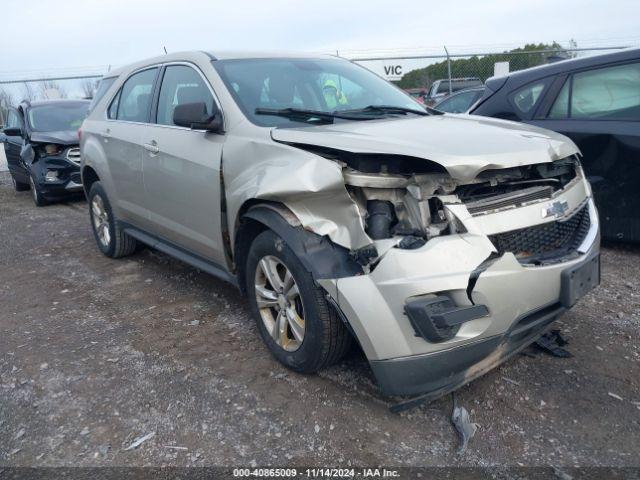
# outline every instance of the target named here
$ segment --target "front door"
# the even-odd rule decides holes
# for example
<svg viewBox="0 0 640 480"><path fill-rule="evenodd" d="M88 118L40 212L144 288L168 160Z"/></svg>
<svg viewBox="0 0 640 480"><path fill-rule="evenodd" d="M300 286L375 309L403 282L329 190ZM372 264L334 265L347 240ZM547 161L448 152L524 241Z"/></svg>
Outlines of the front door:
<svg viewBox="0 0 640 480"><path fill-rule="evenodd" d="M5 136L4 146L8 169L16 181L29 184L29 173L21 158L21 154L24 144L24 140L22 136ZM4 128L20 128L24 136L26 133L24 121L20 113L14 109L10 109L7 119L7 124Z"/></svg>
<svg viewBox="0 0 640 480"><path fill-rule="evenodd" d="M173 112L176 106L181 104L204 102L210 114L215 101L213 91L205 78L195 66L183 64L166 65L163 71L161 85L157 96L157 107L153 109L152 118L153 126L144 130L143 139L143 167L145 190L145 205L149 216L151 232L163 239L220 265L224 265L224 254L222 239L220 205L221 188L220 169L224 136L177 126L173 123Z"/></svg>

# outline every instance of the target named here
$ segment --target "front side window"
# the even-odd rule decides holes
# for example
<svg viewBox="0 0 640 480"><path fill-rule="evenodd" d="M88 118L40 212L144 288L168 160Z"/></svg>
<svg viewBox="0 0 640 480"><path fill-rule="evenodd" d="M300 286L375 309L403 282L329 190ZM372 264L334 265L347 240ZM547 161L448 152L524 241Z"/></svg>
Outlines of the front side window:
<svg viewBox="0 0 640 480"><path fill-rule="evenodd" d="M151 104L153 87L158 68L153 68L136 73L131 76L124 84L118 96L117 117L118 120L147 123Z"/></svg>
<svg viewBox="0 0 640 480"><path fill-rule="evenodd" d="M164 125L175 125L173 121L173 112L178 105L193 103L205 103L207 110L207 114L211 115L213 111L214 99L203 77L191 67L182 65L175 65L166 67L163 78L159 96L157 112L156 123Z"/></svg>
<svg viewBox="0 0 640 480"><path fill-rule="evenodd" d="M530 84L514 93L512 99L516 107L520 112L525 114L531 112L538 101L545 86L545 82L536 82L538 83Z"/></svg>
<svg viewBox="0 0 640 480"><path fill-rule="evenodd" d="M621 65L573 74L573 82L570 114L571 118L580 119L591 118L640 120L640 63Z"/></svg>
<svg viewBox="0 0 640 480"><path fill-rule="evenodd" d="M15 110L10 110L8 115L6 128L22 128L22 123L18 114Z"/></svg>
<svg viewBox="0 0 640 480"><path fill-rule="evenodd" d="M88 112L89 102L82 102L56 103L35 106L28 110L27 116L29 125L32 131L41 132L55 132L76 130L80 127Z"/></svg>
<svg viewBox="0 0 640 480"><path fill-rule="evenodd" d="M297 120L267 115L256 115L256 109L300 109L331 113L363 109L369 106L382 105L417 110L424 109L421 105L403 92L368 70L345 60L329 58L313 59L266 58L262 59L245 59L219 60L213 63L228 89L246 116L254 123L265 126L285 125Z"/></svg>

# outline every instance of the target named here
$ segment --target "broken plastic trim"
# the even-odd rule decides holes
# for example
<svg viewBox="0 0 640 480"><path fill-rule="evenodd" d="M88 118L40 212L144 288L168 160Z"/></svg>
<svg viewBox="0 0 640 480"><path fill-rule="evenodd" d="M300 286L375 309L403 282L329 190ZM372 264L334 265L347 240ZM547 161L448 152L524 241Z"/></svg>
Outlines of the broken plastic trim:
<svg viewBox="0 0 640 480"><path fill-rule="evenodd" d="M259 205L250 209L243 217L254 220L266 226L279 235L292 250L315 279L334 279L355 276L363 273L362 267L351 256L349 250L330 241L327 237L318 235L299 226L293 226L274 210L266 206Z"/></svg>

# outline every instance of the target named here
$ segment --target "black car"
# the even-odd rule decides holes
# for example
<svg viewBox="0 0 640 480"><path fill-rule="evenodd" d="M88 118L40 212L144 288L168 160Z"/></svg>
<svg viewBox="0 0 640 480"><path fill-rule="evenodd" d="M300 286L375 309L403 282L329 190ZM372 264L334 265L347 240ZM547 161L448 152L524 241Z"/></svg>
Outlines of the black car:
<svg viewBox="0 0 640 480"><path fill-rule="evenodd" d="M433 106L434 109L447 113L467 113L483 95L485 90L485 86L479 86L454 93L440 101Z"/></svg>
<svg viewBox="0 0 640 480"><path fill-rule="evenodd" d="M615 53L568 60L516 72L506 76L487 80L485 94L469 113L526 122L567 135L577 144L583 155L583 166L590 181L601 218L601 230L604 238L640 242L640 49L627 49Z"/></svg>
<svg viewBox="0 0 640 480"><path fill-rule="evenodd" d="M10 109L7 118L7 122L2 133L7 163L16 191L31 190L36 205L41 206L53 201L82 192L82 187L79 168L80 156L78 130L87 114L90 102L85 100L48 100L35 102L24 102L16 108Z"/></svg>

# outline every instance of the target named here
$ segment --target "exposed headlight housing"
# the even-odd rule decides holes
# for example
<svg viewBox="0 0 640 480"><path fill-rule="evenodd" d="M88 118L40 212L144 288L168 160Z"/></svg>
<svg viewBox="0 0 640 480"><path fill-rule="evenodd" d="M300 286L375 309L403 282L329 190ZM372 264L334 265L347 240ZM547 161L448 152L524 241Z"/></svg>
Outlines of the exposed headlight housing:
<svg viewBox="0 0 640 480"><path fill-rule="evenodd" d="M46 144L43 149L45 154L48 155L54 155L58 154L62 151L60 146L55 144Z"/></svg>
<svg viewBox="0 0 640 480"><path fill-rule="evenodd" d="M45 181L48 182L53 182L58 180L58 171L56 170L48 170L45 175Z"/></svg>

